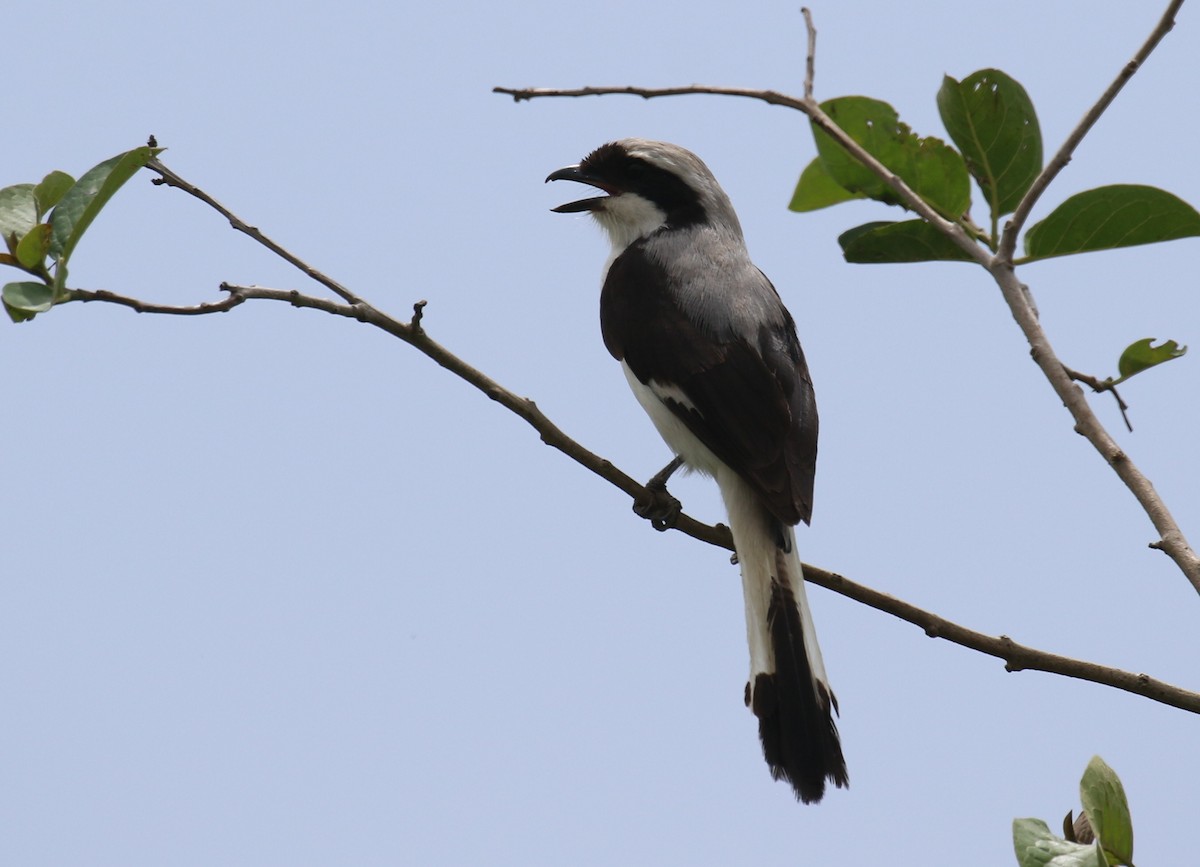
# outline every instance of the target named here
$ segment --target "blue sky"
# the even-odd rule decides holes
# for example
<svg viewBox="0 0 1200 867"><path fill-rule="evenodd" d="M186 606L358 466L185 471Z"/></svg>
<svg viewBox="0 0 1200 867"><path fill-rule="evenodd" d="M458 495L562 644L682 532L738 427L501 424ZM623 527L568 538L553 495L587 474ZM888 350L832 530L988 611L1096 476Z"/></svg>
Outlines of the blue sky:
<svg viewBox="0 0 1200 867"><path fill-rule="evenodd" d="M589 864L1010 863L1012 817L1058 818L1077 805L1077 779L1096 752L1120 772L1133 806L1139 863L1185 863L1200 761L1190 715L1091 684L1019 672L816 587L811 592L853 786L807 808L769 778L741 692L747 664L739 580L725 553L636 520L625 497L541 444L528 426L397 341L349 321L261 302L218 317L153 317L102 305L69 305L0 336L8 409L0 458L2 764L0 861L16 864ZM36 180L54 167L77 173L156 134L169 166L375 305L404 317L419 298L432 336L541 408L567 432L641 479L669 457L598 337L598 279L607 243L587 219L549 213L565 194L541 179L605 141L631 135L676 141L702 155L733 199L753 254L794 313L816 383L823 431L813 524L799 538L803 558L985 632L1194 687L1200 680L1196 593L1151 543L1154 530L1100 458L1074 433L987 276L964 264L864 268L843 263L835 239L847 227L897 214L865 202L800 216L784 207L814 145L801 115L720 97L535 101L519 105L489 92L494 85L728 84L801 91L804 25L793 3L711 3L326 4L254 2L158 5L120 1L103 6L44 2L29 36L9 35L1 185ZM1012 2L999 13L951 2L816 4L818 97L863 94L890 101L918 132L942 135L933 98L943 77L998 66L1027 86L1052 151L1145 37L1162 9ZM135 177L76 251L71 283L180 305L215 299L221 280L320 291L196 202ZM1146 336L1200 344L1195 240L1034 264L1023 271L1061 356L1071 367L1107 376L1125 344ZM1115 182L1156 184L1200 204L1190 153L1200 23L1186 6L1177 27L1093 131L1033 217L1076 191ZM1199 533L1197 363L1191 355L1127 384L1136 432L1127 434L1110 399L1094 398L1098 413L1194 536ZM694 516L722 520L715 487L699 478L672 485Z"/></svg>

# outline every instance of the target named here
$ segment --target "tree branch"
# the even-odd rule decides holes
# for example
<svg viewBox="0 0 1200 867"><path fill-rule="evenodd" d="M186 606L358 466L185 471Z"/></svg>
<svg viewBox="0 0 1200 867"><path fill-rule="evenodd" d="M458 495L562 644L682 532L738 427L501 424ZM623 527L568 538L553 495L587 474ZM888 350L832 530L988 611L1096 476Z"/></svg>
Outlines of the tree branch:
<svg viewBox="0 0 1200 867"><path fill-rule="evenodd" d="M1075 431L1087 439L1131 492L1160 536L1160 540L1150 544L1170 556L1195 590L1200 594L1200 561L1154 486L1115 441L1093 411L1083 391L1073 382L1064 365L1055 353L1049 339L1027 297L1027 290L1018 278L1011 263L1000 261L998 257L989 269L1000 288L1004 299L1031 348L1031 355L1075 421Z"/></svg>
<svg viewBox="0 0 1200 867"><path fill-rule="evenodd" d="M802 112L817 126L889 186L905 206L936 227L979 264L986 266L991 257L962 227L942 217L895 173L873 156L830 118L813 98L799 98L769 90L703 85L663 88L646 88L630 86L591 86L570 89L494 87L492 92L510 96L517 102L550 97L573 97L612 95L635 95L646 99L684 95L721 95L752 99Z"/></svg>
<svg viewBox="0 0 1200 867"><path fill-rule="evenodd" d="M514 394L428 336L421 323L426 303L415 303L413 320L407 324L363 303L349 304L288 290L226 283L220 288L229 294L227 301L183 307L150 304L108 291L71 290L73 300L110 302L141 312L175 315L193 315L222 312L251 299L275 301L360 321L378 328L407 343L518 416L536 430L544 443L553 447L636 500L646 495L645 487L611 463L570 438L542 412L532 400ZM1006 636L993 637L967 628L911 604L811 564L804 564L805 580L920 627L929 635L1004 660L1007 671L1033 670L1075 678L1115 688L1195 713L1200 713L1200 694L1139 674L1066 657L1018 644ZM682 513L672 527L695 539L732 551L732 539L725 525L708 525Z"/></svg>
<svg viewBox="0 0 1200 867"><path fill-rule="evenodd" d="M751 98L801 111L891 187L903 203L929 221L992 274L1031 345L1035 359L1076 419L1077 429L1090 440L1139 499L1164 538L1154 545L1168 551L1191 579L1190 567L1197 565L1195 585L1200 592L1200 566L1152 488L1098 423L1067 369L1058 362L1040 326L1028 291L1016 278L1011 258L993 257L956 224L942 218L898 177L850 138L820 108L811 95L815 34L810 15L805 14L809 35L808 69L803 100L772 91L694 85L680 88L590 87L571 90L494 88L518 101L547 96L571 97L622 93L646 98L701 93ZM192 306L156 305L106 291L70 290L69 300L110 302L141 312L174 315L197 315L226 312L250 299L273 300L365 322L401 339L526 421L547 443L637 500L646 494L645 488L609 462L575 442L545 416L531 399L519 397L430 338L423 327L424 301L416 302L408 324L384 314L241 220L215 200L155 160L148 166L161 176L157 182L183 190L221 213L237 229L260 243L342 298L341 302L302 294L298 291L225 284L226 300ZM920 627L928 634L1003 660L1008 671L1037 670L1106 685L1195 713L1200 713L1200 695L1151 678L1026 647L1005 636L987 636L815 566L804 565L807 580ZM1062 167L1079 141L1170 27L1182 0L1174 0L1155 33L1061 150L1061 165L1038 179L1043 190ZM709 526L682 513L674 528L706 543L733 550L728 529L721 525ZM1022 223L1014 220L1005 231L1015 235Z"/></svg>

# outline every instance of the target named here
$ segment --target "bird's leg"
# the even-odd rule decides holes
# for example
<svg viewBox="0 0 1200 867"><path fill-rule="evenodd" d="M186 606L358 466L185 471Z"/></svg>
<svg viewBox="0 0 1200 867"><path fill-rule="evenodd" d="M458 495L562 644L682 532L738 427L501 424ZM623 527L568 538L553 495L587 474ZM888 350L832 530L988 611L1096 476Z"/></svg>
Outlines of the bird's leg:
<svg viewBox="0 0 1200 867"><path fill-rule="evenodd" d="M659 531L664 531L673 527L682 511L681 503L667 491L666 482L683 464L683 459L677 456L646 483L644 493L636 498L633 504L633 509L636 514L651 521L653 527Z"/></svg>

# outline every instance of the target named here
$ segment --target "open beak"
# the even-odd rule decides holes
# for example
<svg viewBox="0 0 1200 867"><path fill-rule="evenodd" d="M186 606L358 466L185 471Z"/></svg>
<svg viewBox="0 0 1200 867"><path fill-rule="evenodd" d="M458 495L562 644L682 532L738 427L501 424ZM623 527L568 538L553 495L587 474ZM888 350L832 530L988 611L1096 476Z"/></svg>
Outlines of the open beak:
<svg viewBox="0 0 1200 867"><path fill-rule="evenodd" d="M570 180L586 184L597 188L611 195L617 195L618 192L595 177L583 172L578 164L562 168L553 172L545 178L546 182L561 180ZM603 208L603 204L609 195L589 198L563 204L551 209L554 213L570 213L599 210Z"/></svg>

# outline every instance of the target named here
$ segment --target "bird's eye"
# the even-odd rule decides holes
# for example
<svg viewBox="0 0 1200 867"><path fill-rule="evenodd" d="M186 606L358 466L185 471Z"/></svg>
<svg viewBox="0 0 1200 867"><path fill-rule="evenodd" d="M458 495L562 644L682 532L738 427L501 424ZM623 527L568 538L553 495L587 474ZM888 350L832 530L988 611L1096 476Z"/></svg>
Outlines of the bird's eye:
<svg viewBox="0 0 1200 867"><path fill-rule="evenodd" d="M645 177L648 173L649 167L641 161L636 160L628 164L626 171L629 178L635 180L639 180Z"/></svg>

